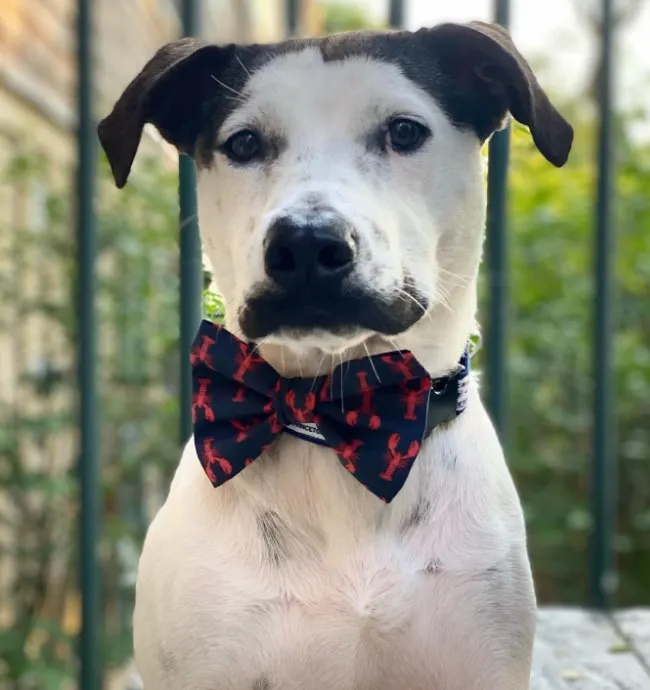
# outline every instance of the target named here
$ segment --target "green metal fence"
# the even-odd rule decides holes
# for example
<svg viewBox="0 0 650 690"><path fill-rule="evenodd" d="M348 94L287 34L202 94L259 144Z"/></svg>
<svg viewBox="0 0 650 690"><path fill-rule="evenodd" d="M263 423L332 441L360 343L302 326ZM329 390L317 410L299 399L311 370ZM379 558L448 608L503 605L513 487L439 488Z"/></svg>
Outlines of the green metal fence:
<svg viewBox="0 0 650 690"><path fill-rule="evenodd" d="M598 173L594 224L595 228L594 282L595 288L594 323L594 435L593 442L594 452L592 476L592 511L594 522L591 541L590 586L590 599L593 606L603 608L608 606L615 587L613 564L613 538L615 515L615 480L613 438L614 433L612 355L614 326L613 315L614 234L612 209L614 156L612 91L613 71L613 0L602 0L601 64L599 101L600 105L598 144Z"/></svg>
<svg viewBox="0 0 650 690"><path fill-rule="evenodd" d="M200 242L198 227L195 185L195 171L194 162L187 156L181 155L179 159L180 242L180 334L181 350L180 439L183 444L191 437L191 371L188 353L201 317L201 299L203 276ZM184 0L182 4L182 27L184 36L196 36L200 34L200 0Z"/></svg>
<svg viewBox="0 0 650 690"><path fill-rule="evenodd" d="M94 209L95 197L96 141L93 105L93 54L92 50L93 0L79 0L77 32L78 42L78 159L77 192L77 241L78 245L77 278L78 323L77 334L78 351L79 423L79 481L80 509L79 513L81 614L80 657L80 689L95 690L101 687L100 638L101 621L100 602L101 583L98 556L101 499L99 475L99 427L97 390L96 303L96 261L97 245Z"/></svg>
<svg viewBox="0 0 650 690"><path fill-rule="evenodd" d="M81 500L79 519L80 543L80 587L82 594L82 628L80 638L80 687L84 690L97 690L100 686L100 577L97 548L101 528L99 482L100 463L99 428L101 421L97 403L96 288L95 261L97 251L94 213L95 177L95 129L93 101L92 44L93 0L78 0L78 173L77 182L78 268L77 305L78 363L79 485ZM601 49L603 69L600 99L597 202L595 224L594 381L594 443L592 509L594 524L589 568L592 605L606 608L611 594L613 503L615 497L612 410L613 394L611 378L613 263L612 230L613 169L614 165L611 91L612 71L612 0L602 0L603 26ZM488 385L487 404L499 433L507 440L507 354L509 310L506 192L510 133L505 131L494 136L490 148L486 267L489 283L489 303L486 344ZM180 438L183 443L191 434L189 364L187 354L200 314L202 271L197 222L193 162L182 155L179 166L180 236ZM182 1L183 34L200 34L201 0ZM408 3L392 0L389 4L389 25L403 27ZM299 0L287 0L287 34L297 33ZM509 7L507 0L496 0L494 20L508 27Z"/></svg>

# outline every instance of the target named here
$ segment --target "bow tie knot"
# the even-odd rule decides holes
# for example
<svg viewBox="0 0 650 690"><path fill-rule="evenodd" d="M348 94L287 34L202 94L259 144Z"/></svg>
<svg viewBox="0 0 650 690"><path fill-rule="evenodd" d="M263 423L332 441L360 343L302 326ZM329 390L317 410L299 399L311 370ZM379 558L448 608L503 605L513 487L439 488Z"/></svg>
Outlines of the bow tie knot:
<svg viewBox="0 0 650 690"><path fill-rule="evenodd" d="M315 411L319 390L314 390L316 382L308 379L296 378L279 378L277 388L273 400L273 406L279 422L285 427L294 424L316 424L318 416Z"/></svg>

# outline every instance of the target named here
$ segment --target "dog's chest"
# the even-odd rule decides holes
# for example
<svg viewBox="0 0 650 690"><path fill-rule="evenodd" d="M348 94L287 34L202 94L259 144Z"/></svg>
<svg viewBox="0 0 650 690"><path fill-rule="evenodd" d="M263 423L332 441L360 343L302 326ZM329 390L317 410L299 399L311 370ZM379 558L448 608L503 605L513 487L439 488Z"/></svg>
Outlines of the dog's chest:
<svg viewBox="0 0 650 690"><path fill-rule="evenodd" d="M357 549L335 548L329 558L326 553L302 551L279 535L276 524L269 524L262 540L242 540L239 550L234 548L234 535L229 547L204 542L205 552L200 565L188 555L177 566L175 574L164 598L161 626L165 662L175 677L194 678L186 687L209 689L208 677L218 675L225 683L218 688L274 688L358 690L382 687L378 682L414 656L430 657L431 639L430 633L431 609L424 615L421 607L432 593L436 574L421 558L409 557L403 546L387 538L357 544ZM263 559L256 557L269 549L276 554ZM397 677L389 687L400 687Z"/></svg>
<svg viewBox="0 0 650 690"><path fill-rule="evenodd" d="M440 648L439 640L458 605L447 594L458 587L459 578L443 571L459 549L467 560L484 550L491 537L486 530L467 531L462 524L462 502L454 501L454 516L441 514L447 501L432 506L427 490L431 482L421 462L396 500L386 507L347 474L333 455L293 439L290 453L280 444L277 456L246 470L246 482L228 484L215 492L203 476L196 456L184 459L165 506L150 529L140 568L135 624L137 657L156 660L167 687L214 690L282 689L356 690L390 688L430 689L435 678L432 650ZM439 461L438 487L450 495L458 482L457 471L446 487L441 476L448 473Z"/></svg>

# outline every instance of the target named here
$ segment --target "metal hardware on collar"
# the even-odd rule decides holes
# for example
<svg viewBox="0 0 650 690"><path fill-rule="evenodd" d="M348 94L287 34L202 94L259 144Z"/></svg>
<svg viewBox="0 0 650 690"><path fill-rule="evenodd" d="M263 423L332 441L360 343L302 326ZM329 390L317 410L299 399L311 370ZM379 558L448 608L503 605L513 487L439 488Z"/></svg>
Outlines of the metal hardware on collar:
<svg viewBox="0 0 650 690"><path fill-rule="evenodd" d="M456 372L446 377L432 380L432 391L435 396L435 404L431 404L433 398L430 398L427 414L427 423L424 438L428 437L440 423L451 421L461 414L466 408L469 383L470 363L471 357L469 340L459 362L459 367Z"/></svg>

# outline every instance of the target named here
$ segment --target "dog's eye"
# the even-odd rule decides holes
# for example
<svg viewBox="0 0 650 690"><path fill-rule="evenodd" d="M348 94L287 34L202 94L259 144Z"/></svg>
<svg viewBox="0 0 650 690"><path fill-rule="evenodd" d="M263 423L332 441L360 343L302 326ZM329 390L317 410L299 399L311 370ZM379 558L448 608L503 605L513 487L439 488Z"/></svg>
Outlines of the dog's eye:
<svg viewBox="0 0 650 690"><path fill-rule="evenodd" d="M430 132L427 128L419 123L409 119L403 118L394 119L389 125L388 130L389 143L393 150L399 153L409 153L418 150L429 136Z"/></svg>
<svg viewBox="0 0 650 690"><path fill-rule="evenodd" d="M245 130L232 135L223 145L221 149L226 156L235 163L248 163L260 157L262 148L260 140L257 134L249 130Z"/></svg>

